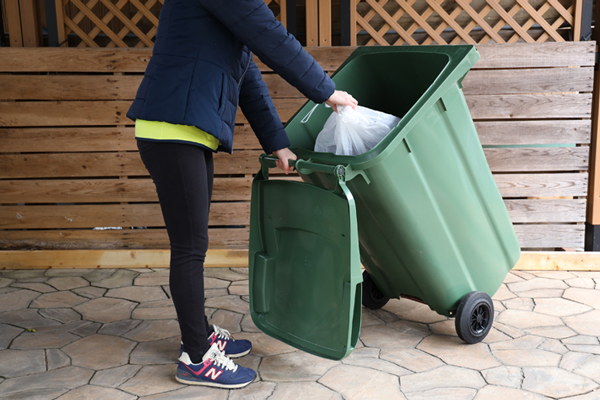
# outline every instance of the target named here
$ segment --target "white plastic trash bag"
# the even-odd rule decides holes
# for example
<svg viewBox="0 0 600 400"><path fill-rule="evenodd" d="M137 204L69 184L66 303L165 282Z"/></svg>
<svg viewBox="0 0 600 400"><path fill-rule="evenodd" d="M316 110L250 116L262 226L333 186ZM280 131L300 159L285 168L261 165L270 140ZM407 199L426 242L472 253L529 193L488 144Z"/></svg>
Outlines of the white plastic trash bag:
<svg viewBox="0 0 600 400"><path fill-rule="evenodd" d="M381 141L398 123L401 119L392 115L359 106L353 109L349 106L338 106L338 112L333 112L327 120L317 138L315 144L315 152L330 152L340 155L359 155L371 149Z"/></svg>

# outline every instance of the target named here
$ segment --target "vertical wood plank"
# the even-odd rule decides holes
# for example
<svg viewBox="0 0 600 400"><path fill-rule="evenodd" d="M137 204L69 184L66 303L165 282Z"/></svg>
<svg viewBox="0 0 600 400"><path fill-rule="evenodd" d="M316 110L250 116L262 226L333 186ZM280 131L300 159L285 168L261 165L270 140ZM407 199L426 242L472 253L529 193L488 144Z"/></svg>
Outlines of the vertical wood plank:
<svg viewBox="0 0 600 400"><path fill-rule="evenodd" d="M326 47L330 47L331 45L332 32L331 29L331 0L319 0L319 46Z"/></svg>
<svg viewBox="0 0 600 400"><path fill-rule="evenodd" d="M59 47L68 47L68 44L66 40L66 27L64 17L64 13L65 11L63 5L62 0L54 0L55 5L56 13L58 36Z"/></svg>
<svg viewBox="0 0 600 400"><path fill-rule="evenodd" d="M280 20L283 25L287 28L287 0L280 0L279 4L280 6Z"/></svg>
<svg viewBox="0 0 600 400"><path fill-rule="evenodd" d="M318 0L306 0L306 46L311 47L318 46L319 41L318 38L318 33L319 27L318 23L319 13L318 4Z"/></svg>
<svg viewBox="0 0 600 400"><path fill-rule="evenodd" d="M581 35L582 22L582 18L583 0L576 0L575 3L574 13L573 32L573 41L580 41Z"/></svg>
<svg viewBox="0 0 600 400"><path fill-rule="evenodd" d="M40 34L37 13L37 0L19 0L22 33L23 43L23 47L40 47Z"/></svg>
<svg viewBox="0 0 600 400"><path fill-rule="evenodd" d="M593 225L600 225L600 164L598 161L599 147L598 134L600 131L600 71L594 70L594 83L592 103L592 132L590 146L589 163L589 167L588 171L589 175L586 217L586 223ZM593 31L592 39L596 41L595 52L598 53L599 49L598 40L600 40L600 30L597 26ZM600 7L596 7L593 17L598 21L600 17Z"/></svg>
<svg viewBox="0 0 600 400"><path fill-rule="evenodd" d="M587 211L586 221L590 224L595 225L600 225L600 164L598 161L598 156L600 152L600 143L598 139L598 134L600 131L600 71L594 71L594 87L592 105L592 134L590 147L589 176Z"/></svg>
<svg viewBox="0 0 600 400"><path fill-rule="evenodd" d="M10 45L12 47L23 47L21 23L19 5L19 0L6 0L5 5L7 23L7 27L9 35Z"/></svg>

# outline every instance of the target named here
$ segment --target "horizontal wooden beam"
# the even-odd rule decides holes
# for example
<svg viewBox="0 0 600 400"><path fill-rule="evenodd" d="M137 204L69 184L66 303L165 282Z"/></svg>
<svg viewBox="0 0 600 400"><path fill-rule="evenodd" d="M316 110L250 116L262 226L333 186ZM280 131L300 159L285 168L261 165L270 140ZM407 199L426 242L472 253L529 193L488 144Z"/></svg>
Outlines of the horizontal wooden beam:
<svg viewBox="0 0 600 400"><path fill-rule="evenodd" d="M29 75L0 75L0 87L4 87L0 94L0 100L129 100L133 100L143 77L142 75L124 75L120 76L110 75Z"/></svg>
<svg viewBox="0 0 600 400"><path fill-rule="evenodd" d="M474 69L523 68L556 67L581 66L594 66L595 62L595 42L591 41L585 42L547 42L534 44L526 43L486 44L476 46L482 58L475 64Z"/></svg>
<svg viewBox="0 0 600 400"><path fill-rule="evenodd" d="M61 72L143 72L151 58L152 48L143 49L133 48L122 49L106 48L97 49L91 48L45 48L41 47L30 50L10 48L2 48L2 57L0 57L0 72L46 72L50 71Z"/></svg>
<svg viewBox="0 0 600 400"><path fill-rule="evenodd" d="M517 145L558 144L589 144L591 135L591 120L561 120L519 121L503 120L501 121L485 121L475 122L475 126L477 131L482 145Z"/></svg>
<svg viewBox="0 0 600 400"><path fill-rule="evenodd" d="M462 82L465 95L502 94L516 94L562 92L593 92L593 67L587 67L583 68L555 68L533 69L477 70L470 71Z"/></svg>
<svg viewBox="0 0 600 400"><path fill-rule="evenodd" d="M530 174L494 174L493 176L502 196L506 198L539 197L574 196L587 196L587 191L588 175L585 173L552 173Z"/></svg>
<svg viewBox="0 0 600 400"><path fill-rule="evenodd" d="M131 229L109 230L76 229L24 230L0 231L0 250L90 250L155 249L169 249L169 241L166 229ZM248 249L249 228L245 227L237 228L209 228L208 233L209 237L210 249Z"/></svg>
<svg viewBox="0 0 600 400"><path fill-rule="evenodd" d="M83 127L69 128L63 127L57 128L35 127L33 128L0 128L0 141L4 153L51 153L88 152L92 150L97 152L116 151L138 151L135 138L134 127ZM236 125L235 132L234 150L260 150L261 147L253 131L249 125ZM562 137L569 132L564 128L560 133ZM585 132L590 130L584 127L576 130ZM547 135L546 131L539 134Z"/></svg>
<svg viewBox="0 0 600 400"><path fill-rule="evenodd" d="M158 203L146 204L43 205L0 205L0 229L76 229L100 227L134 227L138 226L151 227L163 227L164 223L161 211ZM504 200L513 223L581 223L585 222L586 199L528 199L526 200ZM212 202L209 222L210 226L249 225L250 202ZM249 189L247 195L249 201L250 193Z"/></svg>
<svg viewBox="0 0 600 400"><path fill-rule="evenodd" d="M143 73L150 59L152 49L129 48L125 49L103 48L42 48L28 49L8 47L2 49L0 60L0 72L134 72ZM476 45L482 58L475 64L474 69L512 68L543 68L577 66L595 66L595 42L587 42L566 42L560 43L550 42L529 44L517 43ZM355 47L315 47L306 49L326 71L335 71L355 49ZM262 72L271 70L257 58L254 58Z"/></svg>
<svg viewBox="0 0 600 400"><path fill-rule="evenodd" d="M169 266L170 250L36 250L34 251L0 251L0 269L47 269L56 268L60 269L83 268L160 268ZM206 257L205 267L248 267L248 250L237 249L239 250L209 250Z"/></svg>
<svg viewBox="0 0 600 400"><path fill-rule="evenodd" d="M517 223L585 223L586 199L527 199L525 200L504 200L512 222Z"/></svg>
<svg viewBox="0 0 600 400"><path fill-rule="evenodd" d="M532 172L555 171L587 171L589 164L589 147L535 147L533 148L485 148L484 152L491 171L495 173L502 172Z"/></svg>
<svg viewBox="0 0 600 400"><path fill-rule="evenodd" d="M39 178L95 177L142 176L147 176L148 172L137 152L101 152L97 153L88 152L84 153L18 154L0 154L0 179ZM215 174L254 174L260 169L259 156L264 152L260 150L250 150L248 151L236 151L233 155L225 152L220 152L214 155L215 165Z"/></svg>
<svg viewBox="0 0 600 400"><path fill-rule="evenodd" d="M169 267L170 250L38 250L36 251L0 251L0 269L61 269L84 268L156 268ZM600 252L523 252L514 270L546 271L550 270L563 271L600 271ZM208 250L205 267L248 267L248 250L242 249L233 250Z"/></svg>
<svg viewBox="0 0 600 400"><path fill-rule="evenodd" d="M0 102L0 127L53 127L134 125L133 121L125 116L132 102L117 100L115 101L34 101ZM570 118L574 119L591 118L591 93L571 94L518 94L496 95L467 95L466 100L473 120L546 119ZM306 102L305 98L282 98L274 100L274 104L282 121L287 123ZM248 121L238 108L236 123L245 125Z"/></svg>
<svg viewBox="0 0 600 400"><path fill-rule="evenodd" d="M120 100L110 101L81 101L36 101L0 102L0 127L17 127L96 126L135 125L126 115L132 102ZM303 98L279 99L274 103L282 122L288 121L307 100ZM249 122L238 107L236 123L245 124ZM577 112L576 116L582 114ZM572 111L568 109L566 113Z"/></svg>
<svg viewBox="0 0 600 400"><path fill-rule="evenodd" d="M158 203L151 204L108 204L86 205L46 205L24 206L0 206L0 229L75 229L101 227L164 227L164 220ZM209 226L237 226L249 224L250 202L212 202L209 218Z"/></svg>
<svg viewBox="0 0 600 400"><path fill-rule="evenodd" d="M517 237L522 248L531 249L566 248L584 248L584 242L585 228L584 224L515 224L514 227Z"/></svg>
<svg viewBox="0 0 600 400"><path fill-rule="evenodd" d="M591 118L591 110L592 95L587 93L582 94L544 94L472 95L465 96L472 118L476 120L517 119L546 119L569 118Z"/></svg>
<svg viewBox="0 0 600 400"><path fill-rule="evenodd" d="M600 271L600 252L523 252L519 260L513 270L519 270L544 271Z"/></svg>
<svg viewBox="0 0 600 400"><path fill-rule="evenodd" d="M149 177L148 179L88 179L70 180L66 179L38 180L0 180L0 203L7 204L15 204L22 203L29 204L52 203L100 203L123 202L158 202L155 186ZM227 178L216 177L214 181L212 201L243 201L250 200L252 178L248 177Z"/></svg>
<svg viewBox="0 0 600 400"><path fill-rule="evenodd" d="M83 75L79 74L69 75L12 75L0 75L0 87L5 88L0 93L0 100L45 100L52 101L61 100L65 101L86 100L134 100L143 75ZM468 73L463 82L463 90L466 95L505 94L552 93L563 92L593 92L593 67L562 68L487 70L474 70ZM277 74L266 72L262 76L273 99L288 98L304 98L301 93Z"/></svg>

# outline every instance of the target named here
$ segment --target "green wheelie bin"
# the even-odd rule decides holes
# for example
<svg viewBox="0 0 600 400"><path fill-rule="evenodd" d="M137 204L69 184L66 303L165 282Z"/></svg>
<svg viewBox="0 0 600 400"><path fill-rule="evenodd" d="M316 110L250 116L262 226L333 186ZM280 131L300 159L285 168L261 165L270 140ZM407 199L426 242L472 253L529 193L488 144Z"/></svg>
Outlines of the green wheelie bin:
<svg viewBox="0 0 600 400"><path fill-rule="evenodd" d="M332 110L309 101L286 126L292 150L299 156L295 166L304 183L288 179L269 179L269 168L275 167L274 157L261 156L261 170L255 177L252 189L249 257L250 275L250 308L254 323L265 333L312 354L332 359L341 359L352 351L359 337L362 305L373 309L381 307L390 299L403 297L423 302L438 314L455 317L457 333L467 343L476 343L484 339L492 325L494 313L492 297L520 256L520 246L503 201L488 166L462 91L461 81L480 56L474 46L359 47L333 75L337 88L351 93L361 105L401 117L400 121L382 141L368 152L353 157L313 152L316 138Z"/></svg>

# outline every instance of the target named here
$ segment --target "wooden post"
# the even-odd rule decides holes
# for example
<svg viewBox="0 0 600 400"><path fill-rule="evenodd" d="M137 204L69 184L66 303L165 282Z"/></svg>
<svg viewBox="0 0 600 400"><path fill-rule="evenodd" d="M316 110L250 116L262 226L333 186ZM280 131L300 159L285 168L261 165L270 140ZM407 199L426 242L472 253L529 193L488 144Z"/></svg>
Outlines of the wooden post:
<svg viewBox="0 0 600 400"><path fill-rule="evenodd" d="M598 134L600 127L600 71L598 71L598 65L596 65L594 73L594 84L592 106L592 132L590 148L590 160L588 190L587 203L586 227L585 246L585 251L600 251L600 164L598 161L598 155L600 152ZM596 46L596 52L598 52L598 46Z"/></svg>
<svg viewBox="0 0 600 400"><path fill-rule="evenodd" d="M331 46L332 35L331 6L331 0L306 0L306 38L307 36L306 46L311 47L316 46L327 47Z"/></svg>
<svg viewBox="0 0 600 400"><path fill-rule="evenodd" d="M279 2L280 8L280 20L282 24L286 27L287 27L287 0L280 0L280 4Z"/></svg>
<svg viewBox="0 0 600 400"><path fill-rule="evenodd" d="M582 10L583 0L575 0L574 14L573 23L573 41L580 41L581 33L582 14Z"/></svg>
<svg viewBox="0 0 600 400"><path fill-rule="evenodd" d="M600 73L598 63L598 58L596 57L596 62L594 74L594 82L592 104L592 133L590 146L589 165L589 177L588 188L585 239L585 251L600 251L600 163L598 160L600 152L598 136L600 129ZM597 24L593 33L593 39L596 40L596 56L598 55L598 41L600 38L600 28ZM595 21L600 21L600 7L596 7Z"/></svg>
<svg viewBox="0 0 600 400"><path fill-rule="evenodd" d="M12 47L39 47L41 43L40 27L38 23L37 8L37 0L5 0L5 5L10 45Z"/></svg>
<svg viewBox="0 0 600 400"><path fill-rule="evenodd" d="M22 35L23 43L23 47L39 47L41 42L39 24L37 14L37 0L19 0Z"/></svg>
<svg viewBox="0 0 600 400"><path fill-rule="evenodd" d="M306 0L306 47L313 47L318 46L319 27L318 23L319 15L319 10L318 6L319 0Z"/></svg>
<svg viewBox="0 0 600 400"><path fill-rule="evenodd" d="M331 0L319 0L319 46L326 47L330 47L331 45L332 34L331 27Z"/></svg>
<svg viewBox="0 0 600 400"><path fill-rule="evenodd" d="M21 21L19 7L19 0L5 0L5 4L7 23L7 27L9 35L10 47L23 47L22 31L21 26Z"/></svg>

